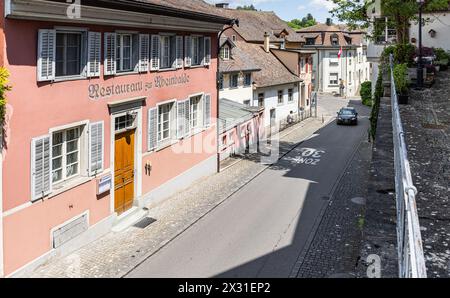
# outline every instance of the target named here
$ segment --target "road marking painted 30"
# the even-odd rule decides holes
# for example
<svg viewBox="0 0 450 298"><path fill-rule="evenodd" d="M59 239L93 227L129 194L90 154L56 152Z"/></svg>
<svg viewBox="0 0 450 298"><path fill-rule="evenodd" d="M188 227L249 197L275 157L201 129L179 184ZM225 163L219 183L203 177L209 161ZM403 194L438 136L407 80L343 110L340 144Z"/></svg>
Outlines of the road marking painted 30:
<svg viewBox="0 0 450 298"><path fill-rule="evenodd" d="M292 161L298 164L312 165L316 165L320 162L322 157L325 152L325 151L312 148L300 148L299 151L300 151L300 155L292 159Z"/></svg>

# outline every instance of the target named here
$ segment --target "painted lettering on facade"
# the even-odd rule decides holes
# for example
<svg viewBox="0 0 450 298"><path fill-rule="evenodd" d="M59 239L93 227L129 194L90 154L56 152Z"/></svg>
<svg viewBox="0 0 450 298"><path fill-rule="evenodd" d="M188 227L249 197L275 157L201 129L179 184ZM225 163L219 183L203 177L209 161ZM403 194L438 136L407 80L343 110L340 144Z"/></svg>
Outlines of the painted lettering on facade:
<svg viewBox="0 0 450 298"><path fill-rule="evenodd" d="M107 85L95 84L89 85L88 94L89 92L89 98L94 100L108 98L115 96L134 94L135 93L147 92L154 88L165 88L180 85L188 84L190 80L189 75L183 74L184 75L167 77L161 76L156 76L153 81L145 82L144 81L132 83Z"/></svg>

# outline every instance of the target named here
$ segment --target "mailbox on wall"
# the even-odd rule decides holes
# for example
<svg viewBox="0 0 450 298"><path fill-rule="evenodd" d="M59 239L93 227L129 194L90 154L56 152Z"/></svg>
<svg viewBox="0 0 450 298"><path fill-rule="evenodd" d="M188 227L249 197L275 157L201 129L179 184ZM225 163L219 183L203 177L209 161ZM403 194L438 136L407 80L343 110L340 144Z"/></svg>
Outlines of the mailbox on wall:
<svg viewBox="0 0 450 298"><path fill-rule="evenodd" d="M110 191L112 187L112 175L110 174L107 175L102 177L97 180L97 195L101 195L110 192Z"/></svg>

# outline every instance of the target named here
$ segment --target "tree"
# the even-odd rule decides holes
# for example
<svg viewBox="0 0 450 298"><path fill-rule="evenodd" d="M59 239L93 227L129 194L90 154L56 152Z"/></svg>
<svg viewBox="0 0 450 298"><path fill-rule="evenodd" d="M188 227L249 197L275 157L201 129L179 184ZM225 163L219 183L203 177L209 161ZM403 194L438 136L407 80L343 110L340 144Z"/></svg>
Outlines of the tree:
<svg viewBox="0 0 450 298"><path fill-rule="evenodd" d="M254 6L253 4L249 5L239 6L235 9L240 10L242 10L257 11L257 10Z"/></svg>
<svg viewBox="0 0 450 298"><path fill-rule="evenodd" d="M410 22L417 19L418 7L416 0L381 0L381 7L383 15L389 18L389 25L397 29L397 39L399 43L408 43L408 31ZM369 28L371 21L367 15L368 9L375 1L373 0L349 1L345 0L327 0L332 1L336 4L336 8L330 11L333 15L341 21L345 22L352 28ZM427 11L448 8L449 0L430 0L425 2L424 10Z"/></svg>
<svg viewBox="0 0 450 298"><path fill-rule="evenodd" d="M294 19L286 23L290 26L290 27L297 30L300 29L313 26L317 24L317 22L313 16L311 15L313 14L308 13L307 16L303 17L300 21L300 19Z"/></svg>

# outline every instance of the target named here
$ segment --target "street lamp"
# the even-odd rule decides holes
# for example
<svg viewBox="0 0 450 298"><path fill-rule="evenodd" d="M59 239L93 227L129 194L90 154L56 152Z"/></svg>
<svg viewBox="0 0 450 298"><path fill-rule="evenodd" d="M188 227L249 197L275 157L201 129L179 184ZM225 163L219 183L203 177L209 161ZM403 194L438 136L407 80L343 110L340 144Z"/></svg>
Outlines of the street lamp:
<svg viewBox="0 0 450 298"><path fill-rule="evenodd" d="M423 27L422 20L422 12L425 1L426 0L417 0L417 2L419 6L419 32L418 37L419 35L419 54L418 58L417 77L417 86L418 90L423 88L423 83L424 79L423 74L423 63L422 58L423 54L422 47L422 25Z"/></svg>

